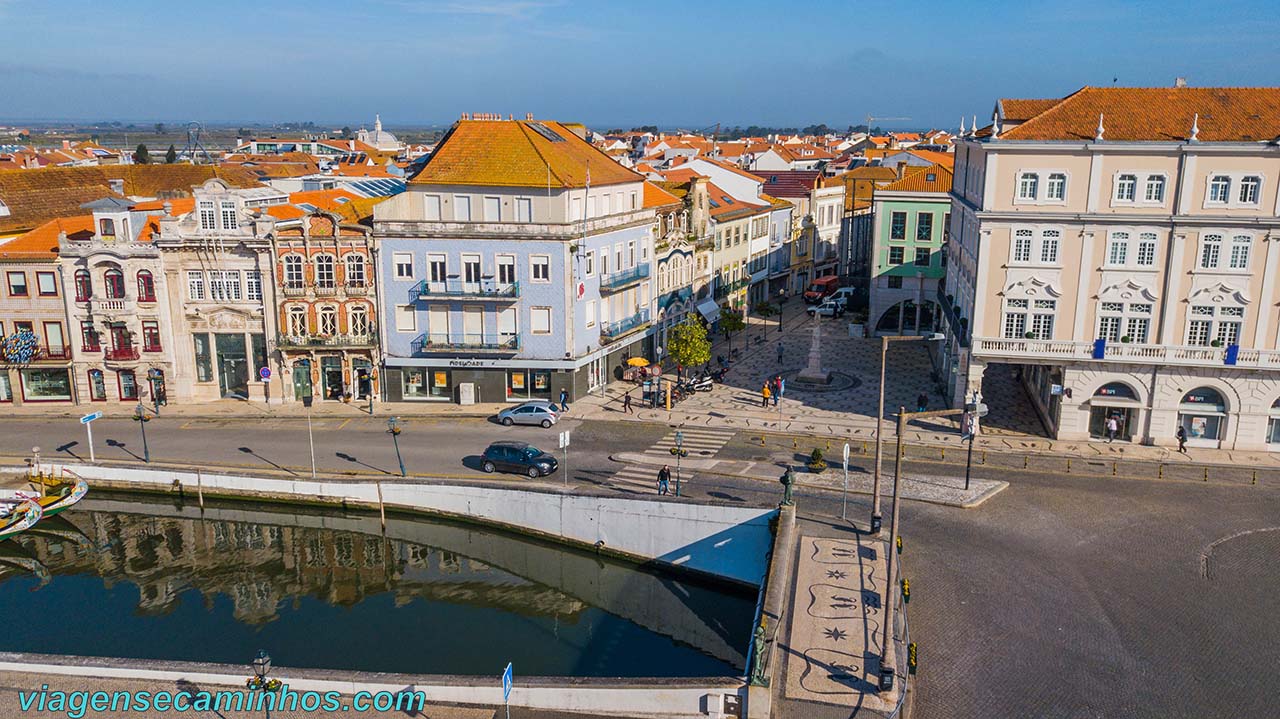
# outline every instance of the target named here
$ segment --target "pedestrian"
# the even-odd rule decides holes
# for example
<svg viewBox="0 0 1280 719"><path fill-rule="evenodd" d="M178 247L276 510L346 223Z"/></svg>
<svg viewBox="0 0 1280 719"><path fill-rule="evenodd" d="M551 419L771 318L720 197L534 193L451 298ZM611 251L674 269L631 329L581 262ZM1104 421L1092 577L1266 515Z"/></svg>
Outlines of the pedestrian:
<svg viewBox="0 0 1280 719"><path fill-rule="evenodd" d="M658 495L664 495L668 494L670 475L669 465L665 465L658 471L657 482Z"/></svg>
<svg viewBox="0 0 1280 719"><path fill-rule="evenodd" d="M762 399L762 407L768 407L771 395L771 391L768 382L765 382L762 387L761 393Z"/></svg>
<svg viewBox="0 0 1280 719"><path fill-rule="evenodd" d="M1178 451L1181 453L1186 453L1186 448L1187 434L1185 428L1180 425L1177 429L1175 435L1178 442Z"/></svg>
<svg viewBox="0 0 1280 719"><path fill-rule="evenodd" d="M1119 425L1116 417L1113 415L1108 418L1106 425L1106 429L1109 443L1113 442L1119 429Z"/></svg>
<svg viewBox="0 0 1280 719"><path fill-rule="evenodd" d="M624 396L623 404L623 408L625 413L633 413L632 404L632 396L629 390Z"/></svg>
<svg viewBox="0 0 1280 719"><path fill-rule="evenodd" d="M781 375L776 375L772 382L771 391L773 403L774 407L778 406L781 396Z"/></svg>
<svg viewBox="0 0 1280 719"><path fill-rule="evenodd" d="M569 409L567 399L568 401L568 394L566 389L562 389L559 396L560 404L562 413L567 413Z"/></svg>
<svg viewBox="0 0 1280 719"><path fill-rule="evenodd" d="M780 365L783 360L785 349L783 343L779 342L777 346L777 361Z"/></svg>
<svg viewBox="0 0 1280 719"><path fill-rule="evenodd" d="M928 396L926 392L921 392L917 398L917 412L923 412L927 410L928 400Z"/></svg>
<svg viewBox="0 0 1280 719"><path fill-rule="evenodd" d="M785 392L785 379L781 375L777 375L777 382L776 393L779 399L782 399Z"/></svg>

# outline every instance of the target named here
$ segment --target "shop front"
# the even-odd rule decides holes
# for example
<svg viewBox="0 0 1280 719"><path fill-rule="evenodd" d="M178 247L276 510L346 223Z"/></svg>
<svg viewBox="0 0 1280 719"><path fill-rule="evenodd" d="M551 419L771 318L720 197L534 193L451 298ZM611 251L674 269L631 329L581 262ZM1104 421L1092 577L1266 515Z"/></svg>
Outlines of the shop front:
<svg viewBox="0 0 1280 719"><path fill-rule="evenodd" d="M74 395L69 368L31 368L23 369L19 372L23 401L28 402L71 401ZM6 394L11 395L6 386Z"/></svg>
<svg viewBox="0 0 1280 719"><path fill-rule="evenodd" d="M1226 416L1227 406L1222 396L1217 390L1207 387L1201 387L1184 394L1179 406L1178 424L1186 432L1187 446L1195 447L1220 448L1226 429L1227 420Z"/></svg>
<svg viewBox="0 0 1280 719"><path fill-rule="evenodd" d="M1280 451L1280 397L1271 406L1269 413L1267 428L1266 440L1269 450L1274 451Z"/></svg>
<svg viewBox="0 0 1280 719"><path fill-rule="evenodd" d="M1117 423L1116 439L1131 441L1136 431L1140 402L1134 390L1126 384L1119 382L1113 382L1099 387L1090 400L1089 434L1091 439L1108 439L1107 427L1109 420L1114 418Z"/></svg>

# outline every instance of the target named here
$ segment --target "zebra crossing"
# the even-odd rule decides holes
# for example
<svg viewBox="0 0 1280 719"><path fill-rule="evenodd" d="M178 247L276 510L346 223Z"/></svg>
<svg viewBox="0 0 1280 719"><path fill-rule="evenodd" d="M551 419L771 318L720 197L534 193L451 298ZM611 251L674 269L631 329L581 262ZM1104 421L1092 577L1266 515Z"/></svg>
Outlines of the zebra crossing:
<svg viewBox="0 0 1280 719"><path fill-rule="evenodd" d="M675 491L677 464L670 450L676 446L677 431L683 433L682 445L691 458L712 458L736 433L732 430L701 428L677 428L671 430L660 440L643 453L670 465L672 474L670 490ZM626 492L657 494L657 474L661 465L657 464L626 465L610 477L610 483ZM680 472L682 481L687 482L693 478L693 473L684 468Z"/></svg>

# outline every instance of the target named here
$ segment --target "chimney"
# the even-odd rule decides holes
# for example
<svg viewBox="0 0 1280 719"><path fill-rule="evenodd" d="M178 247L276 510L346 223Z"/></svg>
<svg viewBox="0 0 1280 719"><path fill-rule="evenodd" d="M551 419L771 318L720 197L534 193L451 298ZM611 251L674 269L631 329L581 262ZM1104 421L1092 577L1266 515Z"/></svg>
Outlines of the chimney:
<svg viewBox="0 0 1280 719"><path fill-rule="evenodd" d="M355 145L355 141L353 140L349 140L348 142L349 148L352 151L356 150Z"/></svg>
<svg viewBox="0 0 1280 719"><path fill-rule="evenodd" d="M905 174L905 169L908 163L904 160L905 161L898 161L896 164L896 171L897 179L901 180Z"/></svg>
<svg viewBox="0 0 1280 719"><path fill-rule="evenodd" d="M65 139L63 140L62 141L62 149L65 150L70 150L70 141Z"/></svg>
<svg viewBox="0 0 1280 719"><path fill-rule="evenodd" d="M1187 82L1185 77L1175 77L1174 88L1183 88L1187 87Z"/></svg>
<svg viewBox="0 0 1280 719"><path fill-rule="evenodd" d="M164 217L172 217L172 202L167 201L162 204L164 212Z"/></svg>

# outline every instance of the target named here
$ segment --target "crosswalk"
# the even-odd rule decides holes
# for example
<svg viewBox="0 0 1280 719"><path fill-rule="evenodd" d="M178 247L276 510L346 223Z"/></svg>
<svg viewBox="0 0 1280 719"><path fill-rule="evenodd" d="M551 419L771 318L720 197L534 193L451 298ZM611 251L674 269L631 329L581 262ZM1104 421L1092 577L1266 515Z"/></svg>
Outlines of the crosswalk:
<svg viewBox="0 0 1280 719"><path fill-rule="evenodd" d="M671 430L657 443L645 450L644 454L660 459L671 467L672 476L670 490L674 492L677 467L670 450L676 446L677 432L682 433L682 446L688 453L688 457L706 459L713 457L736 433L732 430L701 428L679 428ZM657 494L657 475L661 464L626 465L610 477L610 483L625 492ZM693 478L693 473L685 469L680 471L684 482Z"/></svg>

